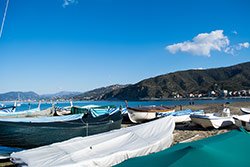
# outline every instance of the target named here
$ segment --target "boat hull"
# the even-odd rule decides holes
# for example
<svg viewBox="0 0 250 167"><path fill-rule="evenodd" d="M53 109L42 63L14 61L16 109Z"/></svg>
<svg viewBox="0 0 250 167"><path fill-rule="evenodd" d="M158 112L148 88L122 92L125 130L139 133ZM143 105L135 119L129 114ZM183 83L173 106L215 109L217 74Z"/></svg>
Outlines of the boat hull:
<svg viewBox="0 0 250 167"><path fill-rule="evenodd" d="M204 114L200 115L200 114L198 115L194 114L190 116L190 117L192 121L193 122L197 124L202 126L204 128L217 128L215 129L221 128L232 125L233 123L234 125L234 119L231 117L216 117L211 114Z"/></svg>
<svg viewBox="0 0 250 167"><path fill-rule="evenodd" d="M248 131L250 131L250 114L246 114L248 115L235 116L233 117L235 121L235 125L239 127L242 127Z"/></svg>
<svg viewBox="0 0 250 167"><path fill-rule="evenodd" d="M0 112L0 118L17 118L32 117L47 116L53 116L55 111L53 107L43 110L31 110L16 112L12 112L8 113L4 112Z"/></svg>
<svg viewBox="0 0 250 167"><path fill-rule="evenodd" d="M128 116L131 122L136 123L141 123L146 121L151 120L156 118L156 112L139 112L132 110L128 109Z"/></svg>
<svg viewBox="0 0 250 167"><path fill-rule="evenodd" d="M245 114L250 114L250 108L240 108L241 111Z"/></svg>
<svg viewBox="0 0 250 167"><path fill-rule="evenodd" d="M120 113L111 117L113 118L100 120L95 122L94 120L85 121L82 119L75 120L62 122L48 122L42 123L30 122L12 122L0 121L0 145L12 147L23 148L32 148L50 144L57 142L59 142L80 136L89 136L91 135L109 131L113 129L118 129L121 127L122 117Z"/></svg>

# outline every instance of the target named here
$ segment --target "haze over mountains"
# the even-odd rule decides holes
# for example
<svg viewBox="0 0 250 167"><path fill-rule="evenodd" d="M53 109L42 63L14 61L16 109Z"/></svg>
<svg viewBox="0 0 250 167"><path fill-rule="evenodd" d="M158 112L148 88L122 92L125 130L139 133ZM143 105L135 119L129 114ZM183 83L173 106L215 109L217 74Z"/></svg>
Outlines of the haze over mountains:
<svg viewBox="0 0 250 167"><path fill-rule="evenodd" d="M59 99L57 98L80 100L156 100L154 99L160 100L169 98L173 98L174 96L178 95L182 97L189 97L189 94L202 94L208 96L211 91L219 92L223 90L232 91L246 90L250 90L250 62L240 64L228 67L217 68L200 70L190 70L175 72L158 76L143 80L135 84L127 85L113 85L92 90L84 93L76 92L60 92L55 94L43 95L39 95L34 92L11 92L0 94L0 101L13 100L19 99L24 100L35 100L43 98L48 99Z"/></svg>
<svg viewBox="0 0 250 167"><path fill-rule="evenodd" d="M40 95L32 91L27 92L13 91L14 92L9 92L1 94L0 95L0 101L5 101L22 100L31 100L48 99L46 100L55 99L68 99L75 96L79 94L81 94L81 92L77 92L63 91L53 94L48 94Z"/></svg>

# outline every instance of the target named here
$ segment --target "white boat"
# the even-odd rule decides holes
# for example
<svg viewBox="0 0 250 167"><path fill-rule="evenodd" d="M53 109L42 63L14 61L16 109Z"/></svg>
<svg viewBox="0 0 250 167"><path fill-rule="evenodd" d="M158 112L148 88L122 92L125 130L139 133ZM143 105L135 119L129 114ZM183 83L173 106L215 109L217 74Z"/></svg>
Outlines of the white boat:
<svg viewBox="0 0 250 167"><path fill-rule="evenodd" d="M166 113L157 113L157 117L162 117L171 116L169 115L173 116L173 118L176 124L177 123L183 123L191 121L190 115L193 114L204 114L204 111L202 110L198 110L184 109L186 110L182 110Z"/></svg>
<svg viewBox="0 0 250 167"><path fill-rule="evenodd" d="M157 117L157 113L158 113L174 112L175 110L175 109L164 106L144 106L142 107L131 108L133 107L127 107L128 113L129 118L131 122L136 123L140 123L154 119Z"/></svg>
<svg viewBox="0 0 250 167"><path fill-rule="evenodd" d="M241 111L245 114L250 114L250 108L240 108Z"/></svg>
<svg viewBox="0 0 250 167"><path fill-rule="evenodd" d="M206 114L194 114L190 115L191 120L195 123L202 126L204 128L212 128L210 127L216 128L216 129L225 127L234 124L234 120L232 116L220 116L216 113L208 113Z"/></svg>
<svg viewBox="0 0 250 167"><path fill-rule="evenodd" d="M55 115L58 116L66 115L71 114L71 108L73 107L73 103L74 102L70 101L70 106L62 107L63 108L55 106Z"/></svg>
<svg viewBox="0 0 250 167"><path fill-rule="evenodd" d="M86 137L78 137L62 142L37 148L14 153L11 154L11 161L16 164L21 164L32 167L62 166L99 166L103 167L116 165L127 159L140 156L147 155L151 153L157 152L170 147L173 141L173 132L175 125L172 116L168 117L162 118L147 123L104 133Z"/></svg>
<svg viewBox="0 0 250 167"><path fill-rule="evenodd" d="M43 110L40 109L40 101L37 108L36 108L23 111L21 111L15 112L17 111L9 112L0 112L0 118L17 118L30 117L47 116L53 116L54 114L54 107L53 107Z"/></svg>
<svg viewBox="0 0 250 167"><path fill-rule="evenodd" d="M250 131L250 114L245 114L247 115L233 116L233 117L235 121L235 125L239 127L242 127L249 131Z"/></svg>

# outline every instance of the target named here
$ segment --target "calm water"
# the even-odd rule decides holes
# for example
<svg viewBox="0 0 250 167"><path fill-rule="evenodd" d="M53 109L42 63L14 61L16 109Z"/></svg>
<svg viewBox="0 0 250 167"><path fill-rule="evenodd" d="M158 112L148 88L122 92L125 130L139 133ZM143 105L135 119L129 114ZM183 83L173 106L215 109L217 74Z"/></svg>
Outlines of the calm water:
<svg viewBox="0 0 250 167"><path fill-rule="evenodd" d="M213 103L240 102L250 101L250 98L239 98L235 99L225 99L205 100L177 100L157 101L130 101L129 100L128 105L132 107L139 106L158 105L176 106L179 105L187 105L191 102L194 102L194 104L208 104ZM125 102L123 101L76 101L72 103L77 106L82 106L91 104L98 105L113 105L117 106L117 107L121 105L125 107ZM38 106L38 102L31 103L25 102L20 104L22 105L19 108L18 106L16 111L21 111L30 109L35 108ZM59 102L55 104L57 105L55 106L63 107L68 106L71 104L68 102ZM41 107L42 110L48 108L52 106L52 104L50 103L43 103L42 102ZM2 104L9 105L13 105L13 102L0 102Z"/></svg>

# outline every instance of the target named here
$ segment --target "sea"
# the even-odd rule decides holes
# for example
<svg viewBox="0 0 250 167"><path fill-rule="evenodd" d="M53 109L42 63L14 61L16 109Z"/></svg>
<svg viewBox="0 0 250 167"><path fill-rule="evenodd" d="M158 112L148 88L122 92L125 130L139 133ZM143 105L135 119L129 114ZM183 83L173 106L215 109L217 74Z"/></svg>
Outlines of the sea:
<svg viewBox="0 0 250 167"><path fill-rule="evenodd" d="M128 106L132 107L143 106L148 106L153 105L158 106L162 105L169 106L176 106L194 104L201 104L222 103L242 102L246 102L250 101L250 100L249 96L248 98L233 98L213 99L186 99L176 100L156 101L128 101ZM108 105L114 105L118 107L120 106L124 107L126 106L125 101L74 101L72 105L76 106L95 105L101 105L99 106ZM38 104L38 102L19 102L20 107L17 107L16 112L21 111L37 108ZM70 102L69 101L65 101L63 102L54 102L55 106L62 107L70 106ZM41 106L41 110L46 109L52 106L52 102L42 102L40 108ZM2 104L6 106L10 106L14 104L14 102L1 102L0 100L0 104Z"/></svg>
<svg viewBox="0 0 250 167"><path fill-rule="evenodd" d="M226 99L190 99L176 100L156 101L128 101L128 105L132 107L141 106L149 106L154 105L158 106L162 105L169 106L176 106L194 104L203 104L222 103L243 102L250 102L250 98L230 98ZM125 107L126 105L124 101L74 101L72 105L76 106L95 105L101 105L99 106L108 105L114 105L118 107L120 106ZM38 104L38 102L19 102L20 106L16 108L16 112L22 111L30 109L37 108ZM14 148L9 148L2 146L0 146L0 159L1 157L1 153L5 154L9 151L20 151L20 149L15 150ZM70 102L68 101L64 101L66 102L54 102L55 105L59 107L63 107L70 106ZM48 102L42 102L40 108L41 106L41 110L46 109L52 106L52 103ZM7 106L10 106L14 104L14 102L0 102L0 104L3 104Z"/></svg>

